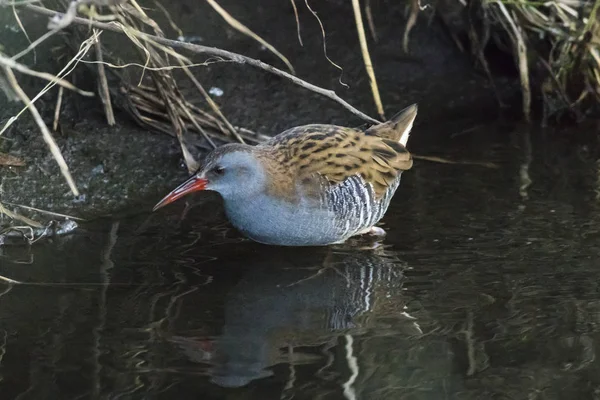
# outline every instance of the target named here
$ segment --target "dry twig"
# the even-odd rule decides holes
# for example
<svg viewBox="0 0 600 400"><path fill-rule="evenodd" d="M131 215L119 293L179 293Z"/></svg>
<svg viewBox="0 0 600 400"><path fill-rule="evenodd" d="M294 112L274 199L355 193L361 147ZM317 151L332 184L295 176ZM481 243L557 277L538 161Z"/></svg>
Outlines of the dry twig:
<svg viewBox="0 0 600 400"><path fill-rule="evenodd" d="M198 54L206 54L218 57L238 63L245 64L264 70L273 74L287 79L298 85L330 99L341 105L349 111L362 119L371 123L380 123L380 121L370 117L352 106L341 98L332 90L324 89L298 78L297 77L258 60L239 54L216 48L173 40L149 34L135 30L127 30L121 25L114 22L107 23L74 17L71 22L83 25L111 31L131 35L137 38L155 42L162 45L186 50ZM53 17L60 15L60 13L46 8L33 5L26 5L27 9L37 13Z"/></svg>
<svg viewBox="0 0 600 400"><path fill-rule="evenodd" d="M41 209L33 207L6 201L3 201L3 204L15 207L17 207L25 209L31 211L39 212L40 213L67 219L79 221L86 221L82 218L80 218L65 214L55 212Z"/></svg>
<svg viewBox="0 0 600 400"><path fill-rule="evenodd" d="M257 41L283 61L292 74L295 74L295 71L292 65L287 58L280 53L277 49L236 19L224 9L214 0L206 0L212 8L220 14L226 22L230 25L235 29Z"/></svg>
<svg viewBox="0 0 600 400"><path fill-rule="evenodd" d="M81 44L77 53L61 70L32 100L32 104L34 103L50 89L61 82L66 87L71 84L65 81L64 77L74 70L81 59L88 52L92 45L95 35L93 35ZM0 135L6 131L18 118L23 113L27 110L28 106L26 105L21 111L7 121L2 129L0 129ZM6 69L12 71L11 63L3 64L2 62L3 58L0 58L0 66L5 66ZM83 93L91 93L81 91ZM76 90L79 94L79 89ZM9 86L13 86L10 83Z"/></svg>
<svg viewBox="0 0 600 400"><path fill-rule="evenodd" d="M18 83L14 74L10 68L4 66L4 69L7 79L13 90L29 110L42 133L43 138L50 150L69 186L74 196L79 196L79 192L77 188L67 165L55 141L33 102L29 98Z"/></svg>
<svg viewBox="0 0 600 400"><path fill-rule="evenodd" d="M103 61L103 55L101 42L99 37L94 45L95 49L96 58L98 62L97 69L98 67L98 86L99 86L98 90L104 109L107 122L108 126L112 126L116 123L112 106L111 98L107 79Z"/></svg>
<svg viewBox="0 0 600 400"><path fill-rule="evenodd" d="M95 96L93 92L85 91L78 88L66 80L54 75L48 73L35 71L22 64L19 63L10 58L7 57L0 52L0 64L24 74L32 76L48 81L65 88L74 91L79 94L83 96L91 97Z"/></svg>
<svg viewBox="0 0 600 400"><path fill-rule="evenodd" d="M438 163L448 164L469 165L473 165L478 166L495 169L499 168L498 165L491 162L469 161L462 160L460 161L456 161L436 156L431 156L419 155L412 153L412 158L417 159Z"/></svg>
<svg viewBox="0 0 600 400"><path fill-rule="evenodd" d="M232 135L241 143L245 143L244 139L240 135L223 114L216 103L212 99L209 95L204 88L187 67L184 67L184 71L188 77L201 93L211 108L222 120ZM182 59L179 61L183 63Z"/></svg>
<svg viewBox="0 0 600 400"><path fill-rule="evenodd" d="M296 5L295 0L290 0L294 13L296 22L297 32L298 39L301 46L303 46L303 44L301 34L300 24L297 6Z"/></svg>
<svg viewBox="0 0 600 400"><path fill-rule="evenodd" d="M55 110L53 124L53 131L56 132L58 131L59 121L62 104L63 97L64 93L64 88L59 86L57 98L55 106Z"/></svg>
<svg viewBox="0 0 600 400"><path fill-rule="evenodd" d="M517 25L509 13L505 5L499 1L495 1L505 18L510 28L510 33L515 44L515 48L518 61L523 99L523 104L522 106L525 119L528 123L530 120L531 96L531 92L529 80L529 68L527 56L527 49L521 26Z"/></svg>
<svg viewBox="0 0 600 400"><path fill-rule="evenodd" d="M42 224L38 222L17 213L11 211L6 208L3 203L0 203L0 215L5 215L10 218L14 220L22 222L32 227L38 228L42 228L43 226Z"/></svg>

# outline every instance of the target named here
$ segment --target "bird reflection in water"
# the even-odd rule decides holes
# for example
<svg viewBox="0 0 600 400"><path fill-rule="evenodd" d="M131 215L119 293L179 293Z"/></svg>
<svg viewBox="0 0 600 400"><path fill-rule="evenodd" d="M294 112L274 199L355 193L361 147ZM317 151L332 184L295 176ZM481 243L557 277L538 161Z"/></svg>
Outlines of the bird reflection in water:
<svg viewBox="0 0 600 400"><path fill-rule="evenodd" d="M224 324L221 334L213 341L177 336L170 337L191 362L209 363L212 382L223 387L242 387L255 380L272 376L276 365L289 364L286 390L292 390L296 377L295 368L300 365L322 363L318 373L324 379L333 379L341 381L346 398L354 398L352 384L358 373L359 362L354 354L354 338L367 334L383 334L391 327L383 325L381 318L394 317L394 334L417 335L422 333L416 320L405 312L404 300L400 297L405 266L392 254L379 247L376 251L338 250L329 248L310 255L311 261L320 256L321 263L315 268L305 268L306 250L281 250L279 257L269 251L267 256L246 263L244 275L225 297Z"/></svg>

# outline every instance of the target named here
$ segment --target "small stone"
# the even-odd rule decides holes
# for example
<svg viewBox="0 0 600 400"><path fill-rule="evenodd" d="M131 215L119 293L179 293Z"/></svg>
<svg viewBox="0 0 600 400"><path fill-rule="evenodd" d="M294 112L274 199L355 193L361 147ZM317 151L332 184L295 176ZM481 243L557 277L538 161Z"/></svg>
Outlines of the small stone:
<svg viewBox="0 0 600 400"><path fill-rule="evenodd" d="M211 87L209 91L210 94L217 97L220 97L224 94L223 90L217 87Z"/></svg>
<svg viewBox="0 0 600 400"><path fill-rule="evenodd" d="M87 196L86 198L86 194L82 194L78 196L73 200L73 203L79 204L77 203L82 203L86 202Z"/></svg>
<svg viewBox="0 0 600 400"><path fill-rule="evenodd" d="M56 234L59 235L63 235L71 232L75 230L78 226L78 225L75 221L68 219L59 224L58 228L56 230Z"/></svg>
<svg viewBox="0 0 600 400"><path fill-rule="evenodd" d="M91 174L93 176L101 174L104 174L105 172L104 168L102 164L100 164L98 165L92 169Z"/></svg>

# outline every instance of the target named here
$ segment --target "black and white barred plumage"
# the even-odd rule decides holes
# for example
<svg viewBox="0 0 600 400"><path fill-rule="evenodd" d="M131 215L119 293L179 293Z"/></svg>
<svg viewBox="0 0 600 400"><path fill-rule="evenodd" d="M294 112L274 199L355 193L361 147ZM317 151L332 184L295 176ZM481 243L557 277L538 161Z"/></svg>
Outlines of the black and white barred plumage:
<svg viewBox="0 0 600 400"><path fill-rule="evenodd" d="M341 237L349 237L365 231L374 226L381 220L388 208L391 200L401 181L401 173L394 183L390 185L381 198L376 197L373 187L364 181L360 175L352 176L341 183L331 187L327 190L323 198L326 203L326 207L335 215L335 223Z"/></svg>

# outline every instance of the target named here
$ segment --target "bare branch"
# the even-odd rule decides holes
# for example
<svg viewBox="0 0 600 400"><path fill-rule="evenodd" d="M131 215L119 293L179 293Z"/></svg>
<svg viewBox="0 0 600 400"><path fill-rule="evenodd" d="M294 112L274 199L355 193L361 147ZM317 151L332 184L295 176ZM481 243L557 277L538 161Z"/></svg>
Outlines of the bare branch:
<svg viewBox="0 0 600 400"><path fill-rule="evenodd" d="M298 85L328 98L338 103L355 115L370 123L377 124L381 122L369 116L355 108L337 95L333 90L328 90L309 83L295 76L263 62L243 55L212 47L205 46L168 39L149 34L135 30L126 31L121 25L113 22L109 23L105 23L77 17L72 18L73 23L84 25L119 33L125 33L146 40L175 48L184 49L197 54L206 54L219 57L241 64L246 64L264 70L273 74L287 79ZM52 17L62 15L59 13L49 9L33 5L27 5L25 8L34 12Z"/></svg>
<svg viewBox="0 0 600 400"><path fill-rule="evenodd" d="M72 192L75 196L79 196L79 192L72 177L68 167L54 139L35 105L19 85L13 71L7 67L3 67L8 81L11 85L13 90L29 110L42 133L43 138L50 150L69 186Z"/></svg>
<svg viewBox="0 0 600 400"><path fill-rule="evenodd" d="M7 57L0 53L0 64L25 74L29 75L52 82L54 82L58 85L70 90L74 91L82 96L93 97L95 93L91 92L82 90L74 86L74 85L67 81L49 73L35 71L22 64L19 63Z"/></svg>

